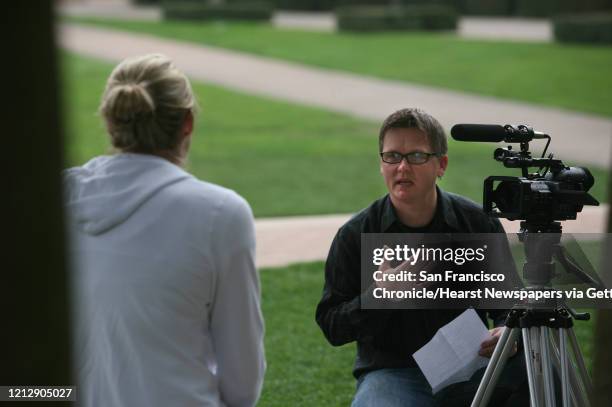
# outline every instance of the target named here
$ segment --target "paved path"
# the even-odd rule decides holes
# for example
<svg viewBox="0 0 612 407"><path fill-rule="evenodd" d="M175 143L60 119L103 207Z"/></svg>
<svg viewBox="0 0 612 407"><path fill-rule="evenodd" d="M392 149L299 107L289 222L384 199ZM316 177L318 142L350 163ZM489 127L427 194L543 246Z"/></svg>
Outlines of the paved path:
<svg viewBox="0 0 612 407"><path fill-rule="evenodd" d="M57 12L61 15L80 17L95 17L128 20L157 21L161 20L161 11L159 7L155 5L142 5L136 6L130 3L129 0L99 0L95 1L89 0L75 0L71 1L65 1L56 5Z"/></svg>
<svg viewBox="0 0 612 407"><path fill-rule="evenodd" d="M550 42L554 40L552 25L550 21L546 19L497 18L485 17L465 17L460 17L456 35L466 38L479 39L512 40L531 42ZM273 25L282 28L294 28L317 31L332 32L337 30L335 15L328 12L285 12L281 11L274 14Z"/></svg>
<svg viewBox="0 0 612 407"><path fill-rule="evenodd" d="M276 11L273 17L272 22L275 26L280 28L308 30L312 31L331 32L336 31L336 19L334 14L329 12L310 12L288 11Z"/></svg>
<svg viewBox="0 0 612 407"><path fill-rule="evenodd" d="M391 112L401 107L418 106L433 114L447 129L456 123L526 123L553 136L552 151L567 162L583 162L609 168L612 132L612 120L603 117L532 105L401 82L357 75L344 72L328 70L212 47L191 44L139 34L125 33L104 29L69 24L61 27L61 42L64 48L85 55L115 62L126 57L151 52L161 52L171 57L179 67L194 79L218 84L231 89L321 108L379 122ZM534 151L539 151L540 143L533 146Z"/></svg>
<svg viewBox="0 0 612 407"><path fill-rule="evenodd" d="M541 19L499 18L483 17L460 17L457 34L465 38L486 39L496 39L526 41L546 42L553 41L552 26L549 20ZM76 16L88 16L134 20L157 21L161 20L161 13L159 7L153 6L134 6L121 0L98 1L69 2L60 6L59 10L61 14ZM336 31L337 26L334 14L329 12L276 11L271 23L280 28L290 28L328 32Z"/></svg>
<svg viewBox="0 0 612 407"><path fill-rule="evenodd" d="M332 240L339 227L349 219L351 215L328 215L324 216L313 216L259 219L256 220L257 255L257 267L281 267L292 263L322 260L326 258ZM563 233L604 233L609 209L607 204L600 207L585 207L578 220L563 222ZM512 222L502 219L502 223L507 233L516 233L519 229L519 221ZM581 235L575 235L578 240Z"/></svg>
<svg viewBox="0 0 612 407"><path fill-rule="evenodd" d="M554 38L552 25L550 21L546 19L502 18L479 17L464 17L459 20L458 34L464 38L510 40L534 42L551 42Z"/></svg>

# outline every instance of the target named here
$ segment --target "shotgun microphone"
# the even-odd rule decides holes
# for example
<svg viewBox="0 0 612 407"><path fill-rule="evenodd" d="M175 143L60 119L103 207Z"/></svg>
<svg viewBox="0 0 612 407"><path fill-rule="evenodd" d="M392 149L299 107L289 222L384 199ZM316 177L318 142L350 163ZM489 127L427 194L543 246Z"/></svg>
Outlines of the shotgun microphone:
<svg viewBox="0 0 612 407"><path fill-rule="evenodd" d="M508 125L504 126L487 124L456 124L451 129L451 134L454 139L460 141L487 142L528 142L534 139L548 138L549 136L543 133L535 131L530 126L520 125L516 126Z"/></svg>
<svg viewBox="0 0 612 407"><path fill-rule="evenodd" d="M506 136L506 131L504 127L500 125L482 124L457 124L452 127L451 132L452 137L456 140L461 141L490 142L498 142L503 141Z"/></svg>

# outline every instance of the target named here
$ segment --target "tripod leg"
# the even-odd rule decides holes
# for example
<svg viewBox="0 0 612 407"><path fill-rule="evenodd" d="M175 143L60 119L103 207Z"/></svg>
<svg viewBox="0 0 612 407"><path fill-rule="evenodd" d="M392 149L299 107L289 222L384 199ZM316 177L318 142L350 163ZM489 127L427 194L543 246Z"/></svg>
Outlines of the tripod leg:
<svg viewBox="0 0 612 407"><path fill-rule="evenodd" d="M527 370L529 387L530 393L530 397L531 407L539 407L540 403L539 402L538 390L536 387L536 375L534 361L534 353L532 347L531 334L530 330L535 328L522 328L522 332L524 347L524 351Z"/></svg>
<svg viewBox="0 0 612 407"><path fill-rule="evenodd" d="M585 365L583 356L573 328L570 328L568 331L570 341L574 354L579 373L580 373L582 381L585 387L587 394L593 394L593 389L592 382L589 375Z"/></svg>
<svg viewBox="0 0 612 407"><path fill-rule="evenodd" d="M569 370L570 384L570 394L572 402L572 405L583 407L587 407L591 405L582 387L579 379L576 374L572 364L572 368ZM560 364L560 360L559 349L554 335L550 335L550 344L552 351L552 359L555 368L557 372L561 372Z"/></svg>
<svg viewBox="0 0 612 407"><path fill-rule="evenodd" d="M499 340L492 355L471 405L473 407L486 406L496 385L500 374L501 374L519 333L518 328L510 329L506 327Z"/></svg>
<svg viewBox="0 0 612 407"><path fill-rule="evenodd" d="M569 362L567 343L567 333L565 328L559 329L561 368L562 397L563 403L563 407L569 407Z"/></svg>
<svg viewBox="0 0 612 407"><path fill-rule="evenodd" d="M554 383L552 369L552 364L550 350L550 336L549 338L550 331L548 327L542 327L540 331L542 362L545 399L546 407L554 407L556 406L554 390Z"/></svg>

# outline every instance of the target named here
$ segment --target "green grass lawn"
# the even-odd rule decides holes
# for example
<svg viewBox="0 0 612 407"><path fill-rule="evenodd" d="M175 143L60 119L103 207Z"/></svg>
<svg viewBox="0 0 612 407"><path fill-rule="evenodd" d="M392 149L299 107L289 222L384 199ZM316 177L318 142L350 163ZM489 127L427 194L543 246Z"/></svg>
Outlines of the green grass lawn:
<svg viewBox="0 0 612 407"><path fill-rule="evenodd" d="M467 40L446 34L402 33L354 34L321 33L276 28L265 24L225 23L154 22L85 19L81 18L73 21L144 33L186 41L217 46L321 67L469 92L611 116L612 112L612 76L608 73L612 62L612 47L500 41Z"/></svg>
<svg viewBox="0 0 612 407"><path fill-rule="evenodd" d="M260 406L348 406L354 391L355 382L351 373L356 349L353 344L335 348L328 344L314 319L315 308L320 298L323 282L323 263L308 263L277 269L266 269L261 271L263 312L266 323L266 337L265 342L268 365ZM590 369L592 361L593 322L577 321L574 328L584 353L587 365Z"/></svg>
<svg viewBox="0 0 612 407"><path fill-rule="evenodd" d="M194 88L202 108L197 120L188 169L198 177L236 190L250 202L256 216L276 216L356 212L386 192L379 173L377 134L379 124L352 118L348 116L226 90L219 87L194 83ZM113 66L98 61L64 53L63 64L64 100L68 133L67 142L68 165L78 165L95 156L108 152L109 144L100 118L96 113L103 88ZM455 142L450 140L450 168L441 182L442 188L460 193L481 203L482 197L482 181L489 174L519 174L505 168L491 158L494 145ZM606 171L594 170L597 182L593 190L597 198L604 199L607 176Z"/></svg>
<svg viewBox="0 0 612 407"><path fill-rule="evenodd" d="M353 344L335 348L328 344L314 319L316 305L320 299L323 285L323 262L296 265L279 269L267 269L261 271L263 312L266 323L265 347L268 366L262 396L259 404L263 406L348 406L353 395L355 382L352 376L352 370L356 349Z"/></svg>

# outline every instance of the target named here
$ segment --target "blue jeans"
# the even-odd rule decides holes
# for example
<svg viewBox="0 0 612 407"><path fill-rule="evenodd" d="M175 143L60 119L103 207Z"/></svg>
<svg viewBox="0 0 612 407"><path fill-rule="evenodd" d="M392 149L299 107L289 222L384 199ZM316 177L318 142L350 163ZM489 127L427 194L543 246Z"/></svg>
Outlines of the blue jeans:
<svg viewBox="0 0 612 407"><path fill-rule="evenodd" d="M434 396L426 379L419 368L397 368L376 370L363 374L358 378L357 389L351 407L405 407L469 406L474 396L486 368L476 371L469 381L456 383L441 390ZM489 404L504 407L529 405L529 391L523 355L519 354L509 359L498 381Z"/></svg>
<svg viewBox="0 0 612 407"><path fill-rule="evenodd" d="M434 406L434 397L432 394L431 388L421 371L417 368L398 368L394 369L381 369L362 374L358 380L356 393L352 403L351 407L385 407L414 406L423 407Z"/></svg>

